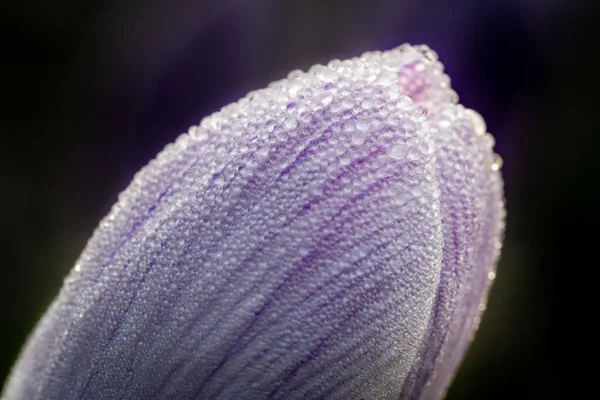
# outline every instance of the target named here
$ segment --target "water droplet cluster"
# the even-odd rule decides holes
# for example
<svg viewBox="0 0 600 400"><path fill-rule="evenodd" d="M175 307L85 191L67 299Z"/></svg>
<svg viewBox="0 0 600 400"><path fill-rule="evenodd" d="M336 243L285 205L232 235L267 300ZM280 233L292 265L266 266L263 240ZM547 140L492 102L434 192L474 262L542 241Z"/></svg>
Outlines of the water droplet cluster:
<svg viewBox="0 0 600 400"><path fill-rule="evenodd" d="M308 72L293 71L288 77L227 106L192 127L139 172L92 237L53 306L39 326L15 370L7 392L8 398L47 399L93 398L330 399L412 397L425 386L434 391L443 386L465 348L464 331L470 331L484 306L480 306L498 255L504 217L499 159L492 151L493 142L480 115L461 106L435 53L425 46L403 46L387 52L371 52L356 58L312 67Z"/></svg>

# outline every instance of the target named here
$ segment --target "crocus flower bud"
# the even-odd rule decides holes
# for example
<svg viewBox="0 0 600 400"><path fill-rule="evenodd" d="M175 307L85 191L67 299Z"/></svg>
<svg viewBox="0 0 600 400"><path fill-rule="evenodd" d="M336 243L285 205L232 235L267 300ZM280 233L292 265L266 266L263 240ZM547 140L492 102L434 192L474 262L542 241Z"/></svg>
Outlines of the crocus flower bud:
<svg viewBox="0 0 600 400"><path fill-rule="evenodd" d="M504 212L500 160L493 152L493 140L479 114L460 105L435 53L425 46L403 47L312 67L307 73L296 71L208 117L181 136L139 172L94 233L58 295L28 341L4 389L3 400L134 399L439 399L456 369L478 323L501 246Z"/></svg>

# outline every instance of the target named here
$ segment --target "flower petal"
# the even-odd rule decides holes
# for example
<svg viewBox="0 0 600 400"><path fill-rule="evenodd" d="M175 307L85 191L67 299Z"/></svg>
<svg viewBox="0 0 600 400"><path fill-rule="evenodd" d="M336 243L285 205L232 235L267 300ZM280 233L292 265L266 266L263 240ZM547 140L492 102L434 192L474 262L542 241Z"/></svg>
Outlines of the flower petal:
<svg viewBox="0 0 600 400"><path fill-rule="evenodd" d="M486 131L485 123L479 114L460 105L442 103L434 106L435 112L431 113L428 122L436 143L436 176L439 183L444 235L444 251L441 277L429 330L424 340L427 345L422 347L421 362L415 365L403 391L403 397L410 398L436 399L442 397L445 390L479 324L481 312L485 309L485 300L489 286L495 275L494 271L500 249L504 226L504 207L502 181L498 171L501 165L500 157L492 152L493 138Z"/></svg>
<svg viewBox="0 0 600 400"><path fill-rule="evenodd" d="M502 216L499 204L502 190L498 173L489 168L492 150L474 132L470 113L453 103L455 96L432 53L424 47L405 46L388 52L367 53L360 58L313 67L308 73L292 72L289 77L222 109L177 139L140 172L96 231L59 294L30 339L13 372L4 394L7 399L144 398L263 399L377 399L418 397L427 381L435 397L457 364L495 261Z"/></svg>

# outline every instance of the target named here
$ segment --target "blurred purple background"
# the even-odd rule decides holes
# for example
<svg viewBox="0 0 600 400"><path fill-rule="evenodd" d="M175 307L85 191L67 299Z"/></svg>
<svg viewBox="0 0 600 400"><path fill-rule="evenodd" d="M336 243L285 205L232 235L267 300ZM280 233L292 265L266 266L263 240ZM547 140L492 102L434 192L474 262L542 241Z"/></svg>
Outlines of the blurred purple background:
<svg viewBox="0 0 600 400"><path fill-rule="evenodd" d="M569 363L555 363L561 353L568 352L573 323L566 302L574 302L580 270L593 265L594 237L586 231L597 226L599 197L594 185L599 177L600 140L593 132L598 101L599 73L593 58L593 37L600 37L600 9L594 2L546 0L443 1L439 0L276 1L258 0L79 2L72 0L23 2L4 0L0 6L0 77L2 140L0 209L2 258L0 269L0 378L5 377L27 335L59 289L63 279L98 223L136 172L175 137L204 116L297 68L305 70L313 64L356 56L367 50L386 50L406 42L425 43L437 51L463 104L482 113L497 142L496 150L503 156L508 209L507 238L495 285L477 338L449 393L448 399L513 398L557 398Z"/></svg>

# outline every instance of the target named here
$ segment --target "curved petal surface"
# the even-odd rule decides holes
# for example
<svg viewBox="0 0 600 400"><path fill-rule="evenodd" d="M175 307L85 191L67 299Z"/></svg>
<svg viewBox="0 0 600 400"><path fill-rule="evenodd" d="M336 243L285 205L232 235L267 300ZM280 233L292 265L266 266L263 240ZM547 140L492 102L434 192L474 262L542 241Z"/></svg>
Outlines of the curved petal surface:
<svg viewBox="0 0 600 400"><path fill-rule="evenodd" d="M502 185L490 140L478 115L460 106L434 53L425 47L402 46L392 51L368 53L359 58L315 66L306 73L297 71L208 117L170 145L138 174L93 235L58 296L34 332L15 367L3 394L5 399L356 399L439 398L467 345L497 258L503 223Z"/></svg>

